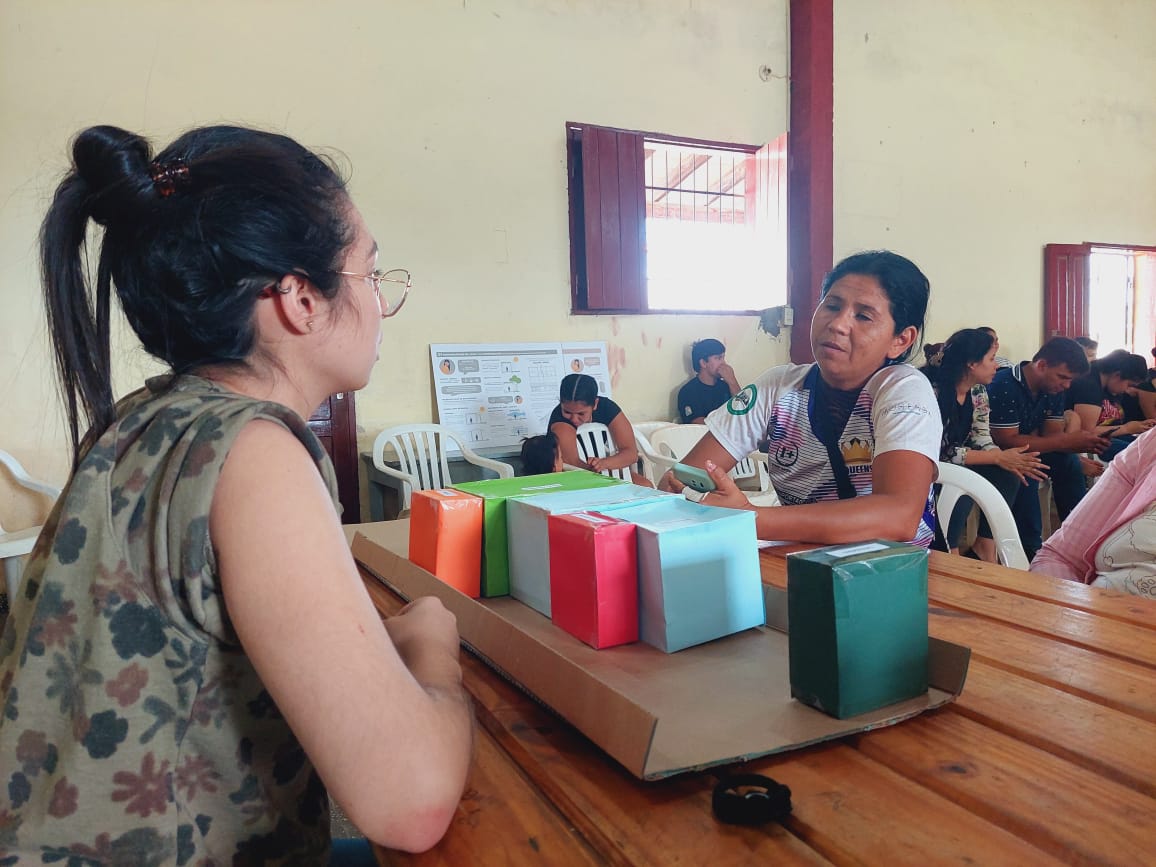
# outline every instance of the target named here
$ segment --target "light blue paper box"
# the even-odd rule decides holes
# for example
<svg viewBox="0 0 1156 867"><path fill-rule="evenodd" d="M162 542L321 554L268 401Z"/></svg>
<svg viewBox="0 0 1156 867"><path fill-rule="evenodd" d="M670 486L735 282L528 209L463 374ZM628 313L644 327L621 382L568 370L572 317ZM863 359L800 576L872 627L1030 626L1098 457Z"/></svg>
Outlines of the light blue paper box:
<svg viewBox="0 0 1156 867"><path fill-rule="evenodd" d="M551 617L548 523L548 515L588 511L612 513L616 509L679 496L632 484L622 484L614 487L567 491L507 501L507 519L509 559L510 594L546 616Z"/></svg>
<svg viewBox="0 0 1156 867"><path fill-rule="evenodd" d="M614 510L614 517L637 524L640 621L640 640L669 653L764 624L765 616L754 512L703 506L677 497L659 502Z"/></svg>

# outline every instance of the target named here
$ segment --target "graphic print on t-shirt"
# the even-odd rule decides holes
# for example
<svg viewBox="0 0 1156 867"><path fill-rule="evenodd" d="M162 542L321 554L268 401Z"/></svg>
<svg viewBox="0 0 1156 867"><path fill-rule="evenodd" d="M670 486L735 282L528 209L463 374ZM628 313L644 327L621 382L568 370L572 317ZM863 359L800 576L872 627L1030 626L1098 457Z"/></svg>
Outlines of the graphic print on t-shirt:
<svg viewBox="0 0 1156 867"><path fill-rule="evenodd" d="M840 440L839 447L844 462L850 475L870 473L873 456L873 444L871 440L865 437L853 436Z"/></svg>
<svg viewBox="0 0 1156 867"><path fill-rule="evenodd" d="M746 415L756 403L757 391L755 384L751 384L746 386L736 394L728 401L727 408L728 412L733 415Z"/></svg>

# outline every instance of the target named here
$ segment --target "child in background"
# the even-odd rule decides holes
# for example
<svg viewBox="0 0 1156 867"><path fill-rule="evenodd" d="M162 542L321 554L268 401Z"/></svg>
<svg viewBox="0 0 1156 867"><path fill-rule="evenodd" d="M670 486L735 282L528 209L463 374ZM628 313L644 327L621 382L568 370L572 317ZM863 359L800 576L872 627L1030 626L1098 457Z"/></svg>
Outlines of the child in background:
<svg viewBox="0 0 1156 867"><path fill-rule="evenodd" d="M521 451L521 458L523 470L522 475L535 475L563 471L563 462L557 436L551 432L541 435L524 438Z"/></svg>

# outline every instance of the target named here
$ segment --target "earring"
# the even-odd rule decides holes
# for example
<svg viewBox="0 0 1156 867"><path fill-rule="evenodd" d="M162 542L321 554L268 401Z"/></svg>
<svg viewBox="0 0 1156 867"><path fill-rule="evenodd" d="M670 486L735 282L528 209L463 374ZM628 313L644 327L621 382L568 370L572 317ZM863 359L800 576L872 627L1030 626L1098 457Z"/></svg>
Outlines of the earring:
<svg viewBox="0 0 1156 867"><path fill-rule="evenodd" d="M312 332L314 329L314 320L310 319L305 323L309 332Z"/></svg>

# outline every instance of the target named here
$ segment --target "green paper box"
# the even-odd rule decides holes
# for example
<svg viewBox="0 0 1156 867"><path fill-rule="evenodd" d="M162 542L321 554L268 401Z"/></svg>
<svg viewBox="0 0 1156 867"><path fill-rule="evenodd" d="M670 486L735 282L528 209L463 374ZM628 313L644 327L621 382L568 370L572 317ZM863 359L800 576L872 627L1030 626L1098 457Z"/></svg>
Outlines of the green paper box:
<svg viewBox="0 0 1156 867"><path fill-rule="evenodd" d="M483 498L483 541L481 587L482 598L509 595L509 570L506 499L577 490L597 488L625 484L620 480L583 470L574 471L501 479L494 479L456 484L454 488Z"/></svg>
<svg viewBox="0 0 1156 867"><path fill-rule="evenodd" d="M788 555L788 603L790 687L793 698L842 720L923 694L928 690L928 551L915 546L885 541L873 541L820 548Z"/></svg>

